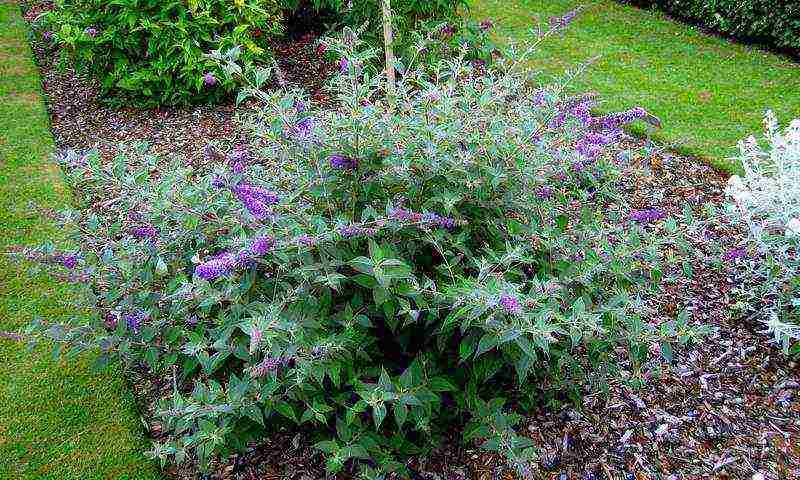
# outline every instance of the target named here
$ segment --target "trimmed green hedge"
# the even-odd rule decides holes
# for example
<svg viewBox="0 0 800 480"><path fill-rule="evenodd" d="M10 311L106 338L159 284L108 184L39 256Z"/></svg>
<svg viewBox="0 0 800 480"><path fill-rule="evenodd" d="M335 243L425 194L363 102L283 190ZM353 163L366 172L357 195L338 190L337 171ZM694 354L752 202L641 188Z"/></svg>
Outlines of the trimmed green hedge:
<svg viewBox="0 0 800 480"><path fill-rule="evenodd" d="M795 55L800 55L800 1L796 0L626 0L630 3L642 7L655 7L677 17L703 26L724 34L768 45L786 50Z"/></svg>

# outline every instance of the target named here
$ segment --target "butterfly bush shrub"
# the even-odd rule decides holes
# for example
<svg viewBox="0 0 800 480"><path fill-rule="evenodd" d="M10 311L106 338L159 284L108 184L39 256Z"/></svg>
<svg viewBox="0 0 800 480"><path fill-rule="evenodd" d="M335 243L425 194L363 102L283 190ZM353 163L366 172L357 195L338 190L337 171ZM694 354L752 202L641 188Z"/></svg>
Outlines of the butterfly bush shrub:
<svg viewBox="0 0 800 480"><path fill-rule="evenodd" d="M765 135L762 142L752 136L739 143L740 158L744 171L744 176L733 175L729 180L726 192L730 200L728 211L737 223L746 230L751 245L731 250L724 255L724 260L741 265L750 281L742 294L747 295L752 305L757 309L761 308L769 331L785 350L800 352L797 342L800 337L800 323L797 316L800 303L800 263L797 255L800 244L800 119L793 120L787 128L781 130L773 113L768 111L765 117ZM757 258L749 262L748 250L754 252ZM750 282L757 284L760 288L752 290Z"/></svg>
<svg viewBox="0 0 800 480"><path fill-rule="evenodd" d="M298 90L264 91L271 70L241 68L234 53L215 53L228 75L247 77L251 83L242 95L261 105L243 120L255 139L252 146L224 153L212 145L206 151L211 168L189 168L176 159L166 167L139 148L130 148L111 163L93 155L66 154L60 159L87 208L65 217L78 237L79 251L56 251L51 246L28 252L31 258L88 285L96 315L65 326L36 322L29 333L43 334L72 352L99 347L101 365L112 358L148 368L172 385L155 412L169 436L149 453L165 463L197 459L203 465L281 429L302 424L324 454L328 470L376 476L392 471L404 473L404 458L426 452L454 426L463 427L464 440L501 453L523 474L528 474L537 451L533 442L516 431L521 411L543 392L598 382L624 365L630 373L642 368L652 351L692 337L692 330L679 322L650 323L642 297L658 290L660 250L673 238L653 235L653 224L667 221L659 211L612 219L620 127L645 115L640 108L595 118L588 98L564 96L559 86L540 88L523 66L528 51L513 52L480 73L461 55L424 67L410 66L398 81L396 98L384 97L382 75L369 68L374 52L348 30L341 40L327 42L341 57L341 73L330 88L339 95L335 109L318 109Z"/></svg>

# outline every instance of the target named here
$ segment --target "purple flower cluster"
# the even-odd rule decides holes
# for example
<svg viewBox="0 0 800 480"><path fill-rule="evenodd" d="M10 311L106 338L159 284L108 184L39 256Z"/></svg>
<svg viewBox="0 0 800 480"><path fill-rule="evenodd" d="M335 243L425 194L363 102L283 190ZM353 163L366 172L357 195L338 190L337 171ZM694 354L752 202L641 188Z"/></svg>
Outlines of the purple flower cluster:
<svg viewBox="0 0 800 480"><path fill-rule="evenodd" d="M454 26L453 26L449 24L446 24L441 27L440 33L444 36L449 38L450 37L454 35L456 30L455 30Z"/></svg>
<svg viewBox="0 0 800 480"><path fill-rule="evenodd" d="M216 85L217 84L217 80L213 73L209 72L208 72L204 74L203 78L203 82L204 86L208 87L212 87Z"/></svg>
<svg viewBox="0 0 800 480"><path fill-rule="evenodd" d="M346 170L349 169L356 169L358 165L358 161L356 159L350 158L339 154L335 154L330 156L329 160L332 167L336 169Z"/></svg>
<svg viewBox="0 0 800 480"><path fill-rule="evenodd" d="M269 207L279 202L278 195L262 187L255 186L251 185L246 182L241 182L230 189L243 204L248 211L257 219L265 219L270 212Z"/></svg>
<svg viewBox="0 0 800 480"><path fill-rule="evenodd" d="M97 36L98 32L98 30L96 28L92 27L87 27L84 31L84 33L88 36L93 38Z"/></svg>
<svg viewBox="0 0 800 480"><path fill-rule="evenodd" d="M722 260L729 263L741 259L745 258L747 255L746 248L736 248L729 250L722 255Z"/></svg>
<svg viewBox="0 0 800 480"><path fill-rule="evenodd" d="M423 220L426 222L445 229L450 230L454 229L456 226L456 222L454 218L448 217L444 217L439 215L435 213L429 213L425 214Z"/></svg>
<svg viewBox="0 0 800 480"><path fill-rule="evenodd" d="M583 123L583 124L588 126L592 124L595 118L591 114L591 109L595 107L596 103L589 99L583 99L577 103L572 106L569 111L571 115Z"/></svg>
<svg viewBox="0 0 800 480"><path fill-rule="evenodd" d="M536 190L535 194L538 199L542 200L546 200L552 198L553 194L553 190L551 187L547 186L541 186Z"/></svg>
<svg viewBox="0 0 800 480"><path fill-rule="evenodd" d="M584 137L580 139L576 145L576 151L588 159L593 160L599 157L602 152L604 147L612 143L616 140L616 134L605 134L597 132L588 132Z"/></svg>
<svg viewBox="0 0 800 480"><path fill-rule="evenodd" d="M298 122L291 130L291 134L294 139L298 141L306 141L312 137L313 130L316 125L316 120L312 117L306 117Z"/></svg>
<svg viewBox="0 0 800 480"><path fill-rule="evenodd" d="M149 315L145 312L141 310L137 310L126 314L123 318L127 327L135 333L138 333L141 327L142 322L147 319Z"/></svg>
<svg viewBox="0 0 800 480"><path fill-rule="evenodd" d="M154 226L147 224L148 225L139 226L132 229L131 233L135 238L140 239L154 239L158 235L158 231Z"/></svg>
<svg viewBox="0 0 800 480"><path fill-rule="evenodd" d="M316 242L314 238L306 234L305 234L298 236L295 240L295 244L302 245L308 247L313 246Z"/></svg>
<svg viewBox="0 0 800 480"><path fill-rule="evenodd" d="M486 32L492 29L494 25L492 21L488 19L484 20L479 23L479 27L482 32Z"/></svg>
<svg viewBox="0 0 800 480"><path fill-rule="evenodd" d="M228 275L238 268L252 264L255 259L265 255L273 249L275 245L275 239L267 235L262 235L253 240L250 245L241 250L236 255L229 252L224 252L213 257L197 266L194 273L199 277L209 281Z"/></svg>
<svg viewBox="0 0 800 480"><path fill-rule="evenodd" d="M666 217L666 214L662 211L658 209L645 209L643 210L637 210L633 211L630 215L631 220L640 224L645 224L654 222L662 219Z"/></svg>
<svg viewBox="0 0 800 480"><path fill-rule="evenodd" d="M52 256L54 260L59 263L65 268L69 270L73 270L77 266L79 257L77 253L56 253Z"/></svg>
<svg viewBox="0 0 800 480"><path fill-rule="evenodd" d="M346 226L338 227L337 231L343 238L347 239L364 236L369 237L375 235L376 231L375 229L356 226L354 225L350 225Z"/></svg>
<svg viewBox="0 0 800 480"><path fill-rule="evenodd" d="M45 31L42 35L43 40L48 42L52 40L54 36L53 32L51 31Z"/></svg>
<svg viewBox="0 0 800 480"><path fill-rule="evenodd" d="M503 294L500 298L499 304L510 314L517 315L521 313L522 309L520 304L516 297L507 294Z"/></svg>
<svg viewBox="0 0 800 480"><path fill-rule="evenodd" d="M346 58L342 58L339 63L339 67L340 71L341 74L345 74L348 72L350 64L348 59Z"/></svg>
<svg viewBox="0 0 800 480"><path fill-rule="evenodd" d="M251 373L252 377L257 378L265 377L270 373L276 371L283 362L279 358L273 357L265 357L262 362L252 368Z"/></svg>

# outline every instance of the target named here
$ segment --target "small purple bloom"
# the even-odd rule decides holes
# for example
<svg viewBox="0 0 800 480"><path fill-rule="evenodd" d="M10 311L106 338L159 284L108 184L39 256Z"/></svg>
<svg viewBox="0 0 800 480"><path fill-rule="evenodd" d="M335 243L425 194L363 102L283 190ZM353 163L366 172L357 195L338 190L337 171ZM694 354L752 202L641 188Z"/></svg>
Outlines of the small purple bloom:
<svg viewBox="0 0 800 480"><path fill-rule="evenodd" d="M455 29L452 25L448 24L446 24L441 28L440 33L446 37L450 37L455 34Z"/></svg>
<svg viewBox="0 0 800 480"><path fill-rule="evenodd" d="M270 373L276 371L282 362L279 358L271 357L266 357L262 362L252 368L251 373L254 378L259 378L264 377Z"/></svg>
<svg viewBox="0 0 800 480"><path fill-rule="evenodd" d="M201 264L196 267L195 272L197 276L206 280L211 281L223 276L227 275L231 272L237 261L236 256L226 252L220 254Z"/></svg>
<svg viewBox="0 0 800 480"><path fill-rule="evenodd" d="M77 254L73 254L59 255L60 261L62 266L70 270L74 269L77 266L78 258Z"/></svg>
<svg viewBox="0 0 800 480"><path fill-rule="evenodd" d="M254 256L263 256L272 250L275 244L275 240L270 236L264 235L259 237L258 237L252 242L248 248L249 253Z"/></svg>
<svg viewBox="0 0 800 480"><path fill-rule="evenodd" d="M353 169L357 168L358 164L357 160L338 154L335 154L330 156L330 163L333 168L338 169Z"/></svg>
<svg viewBox="0 0 800 480"><path fill-rule="evenodd" d="M52 31L45 31L42 35L43 40L48 41L48 42L52 40L54 36Z"/></svg>
<svg viewBox="0 0 800 480"><path fill-rule="evenodd" d="M486 32L491 29L494 25L492 21L488 19L484 20L479 23L479 27L481 31Z"/></svg>
<svg viewBox="0 0 800 480"><path fill-rule="evenodd" d="M145 312L141 310L137 310L137 311L129 313L124 316L124 320L126 323L127 327L135 333L138 333L140 329L142 321L146 319L148 316Z"/></svg>
<svg viewBox="0 0 800 480"><path fill-rule="evenodd" d="M566 114L562 112L551 119L548 123L548 128L552 129L556 129L560 128L565 124L566 120Z"/></svg>
<svg viewBox="0 0 800 480"><path fill-rule="evenodd" d="M736 248L729 250L722 256L722 260L729 263L746 257L747 253L745 248Z"/></svg>
<svg viewBox="0 0 800 480"><path fill-rule="evenodd" d="M93 27L89 27L84 30L84 32L85 34L93 38L97 36L98 32L99 31L95 28Z"/></svg>
<svg viewBox="0 0 800 480"><path fill-rule="evenodd" d="M542 186L537 189L536 193L536 197L542 200L546 200L552 198L553 194L553 190L551 187L547 186Z"/></svg>
<svg viewBox="0 0 800 480"><path fill-rule="evenodd" d="M666 214L662 211L658 209L645 209L643 210L637 210L633 211L630 215L630 219L636 223L645 224L654 222L662 219L666 217Z"/></svg>
<svg viewBox="0 0 800 480"><path fill-rule="evenodd" d="M295 243L301 245L303 245L309 247L314 245L315 243L315 239L307 234L304 234L299 236L295 239Z"/></svg>
<svg viewBox="0 0 800 480"><path fill-rule="evenodd" d="M520 304L516 297L511 296L507 294L503 294L500 298L500 304L509 314L517 315L521 313L522 309Z"/></svg>
<svg viewBox="0 0 800 480"><path fill-rule="evenodd" d="M219 176L215 176L212 181L212 185L216 188L224 188L226 184L225 180L223 177Z"/></svg>
<svg viewBox="0 0 800 480"><path fill-rule="evenodd" d="M296 111L299 113L306 111L307 107L305 103L301 101L295 101L293 105Z"/></svg>
<svg viewBox="0 0 800 480"><path fill-rule="evenodd" d="M204 86L208 87L212 87L216 85L217 84L217 80L213 73L209 72L207 72L203 77L203 82Z"/></svg>
<svg viewBox="0 0 800 480"><path fill-rule="evenodd" d="M340 72L341 74L345 74L348 72L350 64L348 59L346 58L342 58L339 63Z"/></svg>
<svg viewBox="0 0 800 480"><path fill-rule="evenodd" d="M456 222L453 218L441 216L435 213L431 213L424 215L423 220L429 223L444 229L451 230L455 228Z"/></svg>
<svg viewBox="0 0 800 480"><path fill-rule="evenodd" d="M312 117L306 117L298 122L293 128L292 126L291 134L296 140L303 141L307 140L312 136L313 130L316 125L316 120Z"/></svg>
<svg viewBox="0 0 800 480"><path fill-rule="evenodd" d="M593 125L596 125L605 130L618 130L622 127L630 124L637 120L647 116L647 111L640 107L636 107L622 112L613 113L593 120Z"/></svg>
<svg viewBox="0 0 800 480"><path fill-rule="evenodd" d="M151 239L155 238L158 234L157 229L150 224L142 226L136 227L131 232L134 237L138 239Z"/></svg>

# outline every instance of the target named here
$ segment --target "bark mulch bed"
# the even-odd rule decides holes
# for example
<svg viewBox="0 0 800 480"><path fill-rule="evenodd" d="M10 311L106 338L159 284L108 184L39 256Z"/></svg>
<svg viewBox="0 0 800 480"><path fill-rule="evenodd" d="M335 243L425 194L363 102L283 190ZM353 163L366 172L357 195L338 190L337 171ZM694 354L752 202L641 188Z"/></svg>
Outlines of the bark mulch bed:
<svg viewBox="0 0 800 480"><path fill-rule="evenodd" d="M741 240L734 231L716 227L690 239L698 253L691 259L693 276L679 275L650 306L667 315L686 306L692 321L716 328L698 344L676 352L674 365L661 367L660 374L642 374L643 387L635 390L622 381L612 382L607 393L586 394L581 406L548 407L532 414L526 424L528 433L544 450L536 478L573 479L754 479L784 480L800 479L800 371L796 362L783 355L763 332L759 322L730 318L731 290L739 281L734 274L712 267L707 257L714 254L709 246L714 239L733 245ZM182 156L188 162L201 158L204 146L210 141L233 143L245 140L235 126L233 105L142 111L110 108L99 102L92 84L56 67L54 52L34 42L57 144L60 148L82 149L95 148L112 154L116 142L147 141L157 154ZM677 217L687 204L698 211L705 202L721 203L725 176L691 159L657 151L626 163L620 186L629 206L660 208ZM321 479L320 458L303 439L302 433L286 432L218 466L210 478L251 479ZM454 439L448 448L412 463L418 479L488 479L513 478L499 459L463 447ZM326 101L320 87L332 67L316 56L312 35L279 44L277 55L289 81L305 85L317 101ZM135 373L133 384L140 398L154 398L165 385ZM159 424L153 421L146 401L144 419L154 437L161 436ZM196 478L195 469L173 468L166 471L176 478ZM640 374L631 369L626 372L632 379Z"/></svg>

